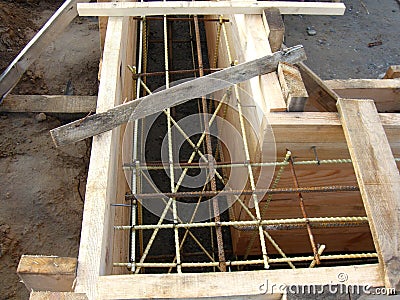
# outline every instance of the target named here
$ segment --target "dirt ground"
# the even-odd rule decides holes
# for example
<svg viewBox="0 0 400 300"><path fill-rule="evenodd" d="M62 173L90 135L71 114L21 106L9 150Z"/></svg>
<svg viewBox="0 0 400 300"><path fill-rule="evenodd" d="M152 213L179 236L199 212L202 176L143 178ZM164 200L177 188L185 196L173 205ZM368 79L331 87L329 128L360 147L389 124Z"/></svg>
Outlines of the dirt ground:
<svg viewBox="0 0 400 300"><path fill-rule="evenodd" d="M18 278L15 272L21 254L42 254L66 256L77 256L87 170L89 158L90 144L82 142L61 150L54 148L48 130L59 126L61 121L49 115L45 121L38 121L35 114L2 114L0 121L0 299L28 299L28 292ZM324 79L339 78L376 78L385 71L389 65L400 63L398 27L400 28L400 7L396 0L344 0L348 8L344 16L285 16L287 45L304 44L309 58L307 64ZM45 52L30 69L12 93L17 94L64 94L70 80L74 95L95 95L97 91L97 76L99 56L99 43L96 19L80 18L73 23ZM51 14L63 1L41 1L37 0L23 1L4 1L0 2L0 73L7 66ZM316 35L310 37L307 33L307 27L316 30ZM368 43L382 41L382 45L368 47Z"/></svg>
<svg viewBox="0 0 400 300"><path fill-rule="evenodd" d="M312 69L323 79L372 78L376 78L385 73L390 65L400 64L400 53L398 49L400 41L399 33L400 23L400 4L395 0L343 0L347 8L344 16L311 16L289 15L285 16L286 40L287 45L291 46L303 43L308 57L306 64ZM310 37L307 32L308 27L316 30L316 35ZM368 45L375 42L380 45L369 47Z"/></svg>
<svg viewBox="0 0 400 300"><path fill-rule="evenodd" d="M30 295L15 273L21 254L42 254L77 257L85 188L90 151L90 143L81 142L76 145L61 149L55 149L48 130L60 125L61 121L49 115L45 121L38 121L35 114L2 114L0 118L0 286L0 299L27 299ZM95 95L97 91L97 78L99 55L99 40L96 20L82 18L73 22L58 39L48 47L37 62L32 66L13 91L14 94L64 94L69 80L70 86L68 92L83 95ZM4 69L63 1L0 1L0 72Z"/></svg>

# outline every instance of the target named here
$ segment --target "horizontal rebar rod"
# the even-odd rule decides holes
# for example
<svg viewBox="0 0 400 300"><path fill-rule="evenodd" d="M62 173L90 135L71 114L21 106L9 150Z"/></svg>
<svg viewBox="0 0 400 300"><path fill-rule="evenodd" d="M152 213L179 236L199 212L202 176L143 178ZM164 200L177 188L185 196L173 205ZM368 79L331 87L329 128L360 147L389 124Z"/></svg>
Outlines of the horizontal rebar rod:
<svg viewBox="0 0 400 300"><path fill-rule="evenodd" d="M232 195L254 195L275 194L304 193L322 193L329 192L352 191L359 191L359 187L355 186L319 186L317 187L287 188L260 189L254 190L231 190L209 191L178 192L174 193L140 193L134 195L130 194L126 195L126 199L150 199L162 197L187 198L203 196L204 197L210 197Z"/></svg>
<svg viewBox="0 0 400 300"><path fill-rule="evenodd" d="M290 163L286 162L264 162L260 163L252 162L217 162L213 164L218 168L229 168L246 167L249 165L252 167L261 167L282 166L286 166ZM166 168L164 165L168 165L169 166L168 162L156 161L158 162L148 162L145 164L140 164L137 166L133 163L125 163L123 166L124 169L130 169L137 168L141 170L162 170ZM312 165L335 164L343 164L352 163L351 159L331 159L327 160L314 160L298 161L294 161L294 165ZM209 162L195 162L191 163L183 162L175 163L172 165L176 169L181 169L182 167L192 169L198 169L209 168ZM395 162L400 162L400 158L395 158Z"/></svg>
<svg viewBox="0 0 400 300"><path fill-rule="evenodd" d="M165 72L160 71L158 72L153 72L141 73L137 73L132 75L133 79L136 79L140 77L160 76L165 76ZM172 75L186 74L199 73L199 69L190 69L186 70L175 70L169 71L169 74ZM204 72L209 73L216 72L222 70L221 68L207 68L209 69L204 69Z"/></svg>
<svg viewBox="0 0 400 300"><path fill-rule="evenodd" d="M194 41L190 39L176 39L174 40L170 40L171 43L191 43ZM152 44L151 43L155 44L160 43L164 43L164 40L160 39L151 39L153 40L148 40L148 43ZM202 43L206 43L204 40ZM165 72L164 73L165 75Z"/></svg>
<svg viewBox="0 0 400 300"><path fill-rule="evenodd" d="M361 222L349 222L327 223L320 223L314 224L313 223L312 228L323 228L344 227L353 227L362 226L369 223L364 221L359 221ZM306 224L292 224L288 225L269 225L263 226L263 230L269 231L284 230L290 230L301 229L306 228ZM234 228L243 231L255 231L259 228L256 226L240 226Z"/></svg>
<svg viewBox="0 0 400 300"><path fill-rule="evenodd" d="M378 257L376 253L357 253L353 254L346 254L326 255L320 256L320 260L330 260L353 259L374 258ZM275 258L269 258L268 262L271 263L301 262L314 260L314 256L305 256L303 257L297 257ZM227 267L232 266L257 265L261 265L265 263L263 259L258 259L256 260L230 261L226 261ZM180 266L184 268L209 267L217 267L219 264L219 262L197 262L193 263L181 263ZM138 263L134 265L139 267L150 268L176 267L178 263ZM130 267L133 265L130 263L114 263L114 267Z"/></svg>
<svg viewBox="0 0 400 300"><path fill-rule="evenodd" d="M219 168L227 168L248 167L249 165L252 167L263 167L282 166L286 166L290 163L286 162L263 162L259 163L253 162L218 162L213 165ZM328 160L318 160L296 161L295 160L294 165L314 165L331 164L335 164L352 163L351 159L332 159ZM165 165L169 163L165 162L148 162L145 164L139 164L138 169L145 170L160 170L165 169ZM208 168L209 166L208 162L204 162L187 163L183 162L181 163L175 163L173 168L179 169L183 167L188 168L196 169L201 168ZM126 163L122 166L126 169L136 168L136 164L132 163Z"/></svg>
<svg viewBox="0 0 400 300"><path fill-rule="evenodd" d="M273 225L296 224L300 224L308 222L312 224L313 223L319 223L358 222L368 222L368 217L318 217L316 218L307 218L279 219L256 221L232 221L210 222L204 222L172 224L150 224L146 225L124 226L114 226L114 229L119 230L153 230L158 228L161 229L188 228L214 227L215 226L256 226Z"/></svg>

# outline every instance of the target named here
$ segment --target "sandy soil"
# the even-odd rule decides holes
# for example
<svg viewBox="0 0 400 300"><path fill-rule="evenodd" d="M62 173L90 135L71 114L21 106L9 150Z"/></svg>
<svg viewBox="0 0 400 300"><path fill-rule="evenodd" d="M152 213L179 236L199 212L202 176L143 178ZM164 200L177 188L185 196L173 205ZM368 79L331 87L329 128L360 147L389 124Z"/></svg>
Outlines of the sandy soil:
<svg viewBox="0 0 400 300"><path fill-rule="evenodd" d="M23 284L19 283L15 271L21 254L47 254L63 256L76 256L83 205L83 198L86 179L86 171L88 159L88 146L84 141L75 146L59 150L55 149L48 133L50 129L60 125L60 121L50 117L45 121L39 122L32 116L12 114L1 117L0 126L0 176L1 180L0 201L0 276L1 280L0 289L0 299L25 299L29 296Z"/></svg>
<svg viewBox="0 0 400 300"><path fill-rule="evenodd" d="M39 122L32 114L7 114L0 117L0 299L28 299L28 292L14 274L21 254L47 254L65 256L77 256L85 185L90 145L84 142L61 150L55 149L47 131L61 124L58 119L48 116L45 121ZM400 64L398 29L400 25L400 8L395 0L345 0L348 9L344 17L286 16L286 44L291 45L304 43L309 58L307 64L323 78L376 78L392 64ZM72 83L73 93L81 95L95 95L97 91L97 74L99 53L97 25L93 19L78 19L53 43L30 69L13 92L23 94L64 94L69 79ZM0 2L0 72L4 69L62 1L41 1L37 0L23 1L4 1ZM314 36L307 36L306 27L314 28L318 33ZM368 47L368 42L383 41L381 46Z"/></svg>
<svg viewBox="0 0 400 300"><path fill-rule="evenodd" d="M0 299L28 299L29 293L19 279L15 272L21 254L42 254L77 257L85 188L90 149L90 143L81 142L76 145L61 149L55 149L48 131L62 123L57 119L48 115L46 120L39 122L34 114L8 114L0 116L0 286ZM73 22L58 39L47 48L36 63L28 70L13 92L15 94L64 94L69 80L74 94L94 96L97 92L97 78L99 55L99 44L97 20L82 18ZM6 67L40 27L63 1L0 1L0 72Z"/></svg>

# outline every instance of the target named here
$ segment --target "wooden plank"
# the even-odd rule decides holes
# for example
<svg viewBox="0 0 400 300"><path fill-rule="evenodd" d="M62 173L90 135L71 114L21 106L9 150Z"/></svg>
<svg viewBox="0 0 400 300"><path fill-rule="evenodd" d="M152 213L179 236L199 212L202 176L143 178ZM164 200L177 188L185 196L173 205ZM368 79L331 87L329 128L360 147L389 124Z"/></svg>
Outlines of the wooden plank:
<svg viewBox="0 0 400 300"><path fill-rule="evenodd" d="M290 141L296 142L311 143L321 140L318 136L323 137L323 142L330 143L340 142L344 137L343 133L341 130L341 124L337 113L327 112L294 112L292 113L274 113L266 114L266 118L274 133L277 142ZM391 143L398 143L400 138L400 113L380 113L379 117L383 125L386 135Z"/></svg>
<svg viewBox="0 0 400 300"><path fill-rule="evenodd" d="M278 8L282 14L299 14L322 15L343 15L345 11L345 5L342 3L334 3L314 2L310 3L277 1L265 2L234 2L226 1L216 2L206 1L192 2L176 1L168 3L157 1L152 2L128 2L120 3L116 2L110 3L88 3L78 4L78 11L80 16L140 16L145 15L149 16L154 15L198 15L257 14L262 14L263 10L269 8Z"/></svg>
<svg viewBox="0 0 400 300"><path fill-rule="evenodd" d="M69 292L73 290L73 283L76 277L77 259L68 257L44 256L23 255L20 260L17 270L17 273L28 290L39 291Z"/></svg>
<svg viewBox="0 0 400 300"><path fill-rule="evenodd" d="M108 17L99 17L98 20L99 28L100 46L100 50L101 55L102 55L104 47L106 32L108 20ZM109 0L97 0L97 2L109 2Z"/></svg>
<svg viewBox="0 0 400 300"><path fill-rule="evenodd" d="M205 298L256 295L271 296L272 291L279 292L279 285L305 285L314 284L318 285L333 284L339 284L338 274L344 273L348 276L347 285L369 285L373 287L383 285L378 264L355 266L310 268L291 270L272 270L214 273L174 274L146 274L111 276L103 276L98 279L99 299L111 299L176 298Z"/></svg>
<svg viewBox="0 0 400 300"><path fill-rule="evenodd" d="M313 107L320 111L337 111L336 106L336 102L339 97L331 88L326 85L324 81L319 78L312 70L303 63L298 64L301 74L302 78L309 95L308 102L306 106L306 111Z"/></svg>
<svg viewBox="0 0 400 300"><path fill-rule="evenodd" d="M125 182L120 182L119 169L121 165L120 159L121 147L120 143L121 135L121 128L119 127L113 130L93 138L91 156L86 189L79 254L79 261L77 273L75 292L85 293L89 299L99 299L96 295L96 285L98 276L112 273L113 236L114 212L109 204L123 201L123 199L117 199L121 191L125 189ZM99 89L97 105L97 112L103 112L125 101L124 89L132 83L127 79L124 66L129 63L127 45L130 45L129 36L133 37L134 28L130 18L113 18L109 18L103 56L102 73ZM135 49L134 43L131 49Z"/></svg>
<svg viewBox="0 0 400 300"><path fill-rule="evenodd" d="M400 65L392 65L394 66L390 66L386 72L384 77L382 78L387 79L391 79L400 78Z"/></svg>
<svg viewBox="0 0 400 300"><path fill-rule="evenodd" d="M243 62L259 58L272 53L267 34L263 25L261 16L257 15L231 15L230 19L232 26L232 32L237 41L235 46L239 62ZM266 112L275 111L286 111L286 105L280 87L278 78L275 72L274 72L251 79L249 82L249 88L245 90L252 96L253 100L257 104L258 108L265 108ZM257 111L252 113L257 115ZM249 118L247 114L245 118Z"/></svg>
<svg viewBox="0 0 400 300"><path fill-rule="evenodd" d="M279 63L278 68L278 76L287 107L287 111L291 112L298 111L304 111L305 104L308 98L308 94L303 82L301 75L297 67L293 65L285 63Z"/></svg>
<svg viewBox="0 0 400 300"><path fill-rule="evenodd" d="M66 0L62 5L52 16L32 39L24 48L0 76L0 104L6 96L15 86L24 73L46 48L50 43L56 39L59 34L63 31L78 14L76 6L77 2L89 2L89 0Z"/></svg>
<svg viewBox="0 0 400 300"><path fill-rule="evenodd" d="M400 176L387 138L373 100L357 100L339 99L337 106L346 139L359 185L365 208L370 221L370 225L375 247L379 256L380 264L383 269L386 287L400 289L400 235L398 231L400 227Z"/></svg>
<svg viewBox="0 0 400 300"><path fill-rule="evenodd" d="M325 80L324 83L342 98L353 99L370 99L375 101L375 104L379 112L395 112L400 111L400 79L353 79L341 80L335 79L337 80Z"/></svg>
<svg viewBox="0 0 400 300"><path fill-rule="evenodd" d="M31 291L29 300L86 300L88 299L85 294L68 292L32 292Z"/></svg>
<svg viewBox="0 0 400 300"><path fill-rule="evenodd" d="M183 103L191 99L200 97L249 79L256 76L274 71L277 67L279 61L294 62L305 59L304 49L300 46L289 52L277 52L274 54L219 71L175 86L169 89L161 91L121 105L111 109L106 112L93 115L85 119L79 120L57 128L50 131L56 146L60 146L75 142L104 132L112 129L130 120L138 119L161 111L169 107Z"/></svg>
<svg viewBox="0 0 400 300"><path fill-rule="evenodd" d="M368 224L364 226L345 228L338 229L338 228L323 229L315 228L312 229L315 242L319 244L323 244L327 246L326 252L336 253L351 252L357 253L374 252L375 250ZM308 240L309 238L306 228L284 231L268 231L268 232L284 252L288 255L296 255L312 256L312 250ZM237 233L237 241L233 246L235 255L245 255L250 239L255 232L242 232ZM248 255L258 256L261 254L260 243L255 242ZM267 250L270 255L279 255L274 247L267 242ZM236 229L231 229L236 231Z"/></svg>
<svg viewBox="0 0 400 300"><path fill-rule="evenodd" d="M282 16L278 8L270 8L263 11L263 20L265 27L267 30L268 39L271 47L272 52L275 52L281 49L284 39L285 28Z"/></svg>
<svg viewBox="0 0 400 300"><path fill-rule="evenodd" d="M63 113L83 113L94 112L96 109L97 96L78 96L56 95L8 95L4 100L0 108L0 112L16 113L27 112Z"/></svg>
<svg viewBox="0 0 400 300"><path fill-rule="evenodd" d="M274 141L267 141L263 147L276 147L278 159L283 159L286 152L286 148L291 149L297 160L315 159L315 156L311 146L316 146L319 159L346 158L350 158L347 145L337 113L321 112L294 112L292 113L275 113L267 114L266 117L274 133ZM396 157L400 157L400 132L399 128L400 120L400 114L389 113L385 114L381 113L379 115L383 125L393 153Z"/></svg>

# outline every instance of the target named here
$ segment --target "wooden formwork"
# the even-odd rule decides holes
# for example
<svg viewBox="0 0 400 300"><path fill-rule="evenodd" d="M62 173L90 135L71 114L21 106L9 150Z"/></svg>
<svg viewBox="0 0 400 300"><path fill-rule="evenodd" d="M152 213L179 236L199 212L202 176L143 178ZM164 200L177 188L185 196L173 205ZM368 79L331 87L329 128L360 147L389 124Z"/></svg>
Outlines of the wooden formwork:
<svg viewBox="0 0 400 300"><path fill-rule="evenodd" d="M32 292L31 299L105 299L230 297L234 299L241 297L263 299L281 299L284 292L265 285L266 281L278 285L322 285L343 283L337 274L346 274L346 284L400 289L400 236L397 230L400 226L400 176L394 158L400 155L400 125L398 83L397 79L371 80L344 80L322 81L304 65L300 63L299 67L308 95L304 112L286 112L288 95L282 94L281 84L275 72L255 78L243 86L261 108L274 133L278 159L283 157L287 148L296 150L297 159L315 159L310 147L317 146L319 159L351 158L352 163L346 167L331 167L321 174L319 165L297 170L302 185L330 180L330 184L358 184L360 191L356 196L349 194L340 199L333 195L333 203L320 206L318 198L309 198L312 214L335 215L334 209L342 205L347 208L346 215L368 215L369 225L356 232L346 233L335 231L320 238L328 240L339 233L345 237L343 244L338 243L333 246L339 251L348 247L363 251L376 249L379 260L377 264L314 268L310 269L246 271L219 273L146 274L130 275L118 274L118 269L113 269L113 261L128 261L128 240L125 234L115 234L113 227L116 220L121 224L127 221L127 216L115 214L111 204L124 202L124 195L128 189L123 172L121 151L124 128L119 127L94 137L93 141L87 185L80 246L77 268L68 268L66 273L44 267L50 263L44 258L27 260L46 265L32 272L19 272L21 279L26 282L28 275ZM124 66L135 63L136 33L137 22L128 16L108 17L107 29L100 34L105 36L101 70L101 75L96 112L103 112L132 97L131 75ZM269 53L281 43L283 31L279 19L279 12L248 15L231 15L228 29L238 38L231 41L238 60L246 61ZM209 23L206 27L210 61L214 59L217 23ZM250 135L250 152L257 158L257 152L269 147L270 140L259 140ZM232 232L234 247L238 253L243 253L241 246L248 237L241 233ZM266 124L251 107L244 112L264 132ZM295 210L295 203L283 207L278 205L271 207L273 218L279 218L283 208L287 217L287 211ZM220 48L218 58L218 67L228 67L232 62ZM11 98L4 103L7 111L13 111ZM45 292L47 281L51 283L53 293ZM292 244L293 251L306 252L299 249L300 245ZM71 281L71 276L76 278L69 289L64 286ZM235 124L235 114L231 113L231 122ZM41 279L35 287L35 276ZM240 215L240 209L236 207L236 213ZM226 41L221 40L221 49ZM25 110L19 107L13 110Z"/></svg>

